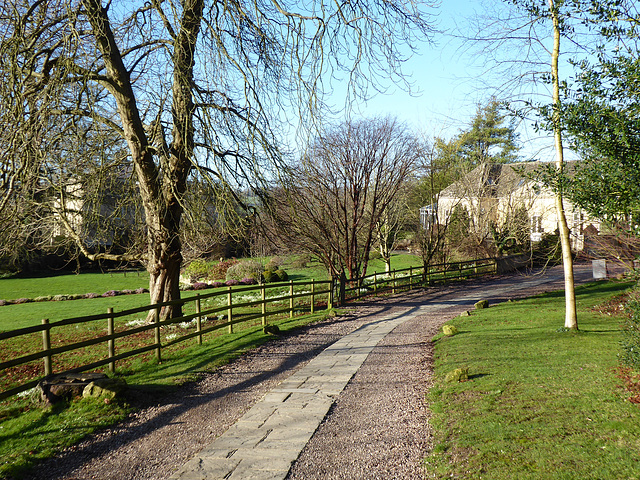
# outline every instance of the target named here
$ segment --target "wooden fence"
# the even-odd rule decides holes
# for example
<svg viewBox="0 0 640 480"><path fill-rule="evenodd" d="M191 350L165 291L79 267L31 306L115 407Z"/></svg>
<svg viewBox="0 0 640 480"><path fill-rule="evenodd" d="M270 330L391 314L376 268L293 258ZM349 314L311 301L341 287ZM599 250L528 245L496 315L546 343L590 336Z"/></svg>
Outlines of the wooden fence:
<svg viewBox="0 0 640 480"><path fill-rule="evenodd" d="M0 342L38 333L42 334L42 348L38 351L0 362L0 372L36 361L43 360L45 376L53 374L53 356L91 346L106 343L103 358L61 373L86 371L105 366L113 373L118 361L147 352L153 351L157 360L162 362L162 349L190 339L201 345L205 334L226 328L230 334L236 324L261 319L261 326L267 326L269 317L287 315L292 318L296 309L312 312L324 305L329 309L336 303L341 305L367 295L398 291L428 284L496 272L496 259L486 259L449 264L434 265L425 270L421 267L398 270L387 273L373 273L355 281L347 281L343 278L323 281L287 282L249 286L234 286L173 301L115 312L111 307L107 313L61 320L53 322L43 319L42 324L0 333ZM52 346L53 332L63 326L86 324L99 321L106 322L106 329L99 329L96 337L59 346ZM154 331L154 340L152 344L141 346L116 354L116 340L148 331ZM151 310L154 321L116 332L115 323L116 319L142 313L146 316ZM184 322L195 322L195 331L161 342L161 329ZM194 313L160 321L160 310L166 306L178 306L182 308L191 303ZM0 401L35 387L41 379L35 379L0 392ZM247 292L259 292L260 300L234 302L234 297ZM203 301L216 297L226 298L222 305L201 309ZM214 314L227 320L207 326L203 320ZM269 304L278 307L269 309Z"/></svg>

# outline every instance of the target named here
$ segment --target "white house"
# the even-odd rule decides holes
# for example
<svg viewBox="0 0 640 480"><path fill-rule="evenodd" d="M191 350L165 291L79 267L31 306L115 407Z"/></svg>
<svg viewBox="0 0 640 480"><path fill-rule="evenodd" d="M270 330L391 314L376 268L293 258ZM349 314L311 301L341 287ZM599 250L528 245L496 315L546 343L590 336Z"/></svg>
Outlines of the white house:
<svg viewBox="0 0 640 480"><path fill-rule="evenodd" d="M440 192L436 206L427 206L420 210L424 225L433 220L437 208L437 216L439 224L447 224L456 207L465 208L470 218L470 228L475 229L474 233L483 234L491 224L502 225L518 212L526 212L530 226L530 237L533 242L540 241L544 233L554 233L558 228L558 220L555 194L540 183L526 176L539 166L539 161L513 164L484 164L477 167L459 180ZM571 231L572 247L576 252L584 248L584 231L591 224L590 231L599 231L600 221L588 217L584 211L565 199L564 204L565 214Z"/></svg>

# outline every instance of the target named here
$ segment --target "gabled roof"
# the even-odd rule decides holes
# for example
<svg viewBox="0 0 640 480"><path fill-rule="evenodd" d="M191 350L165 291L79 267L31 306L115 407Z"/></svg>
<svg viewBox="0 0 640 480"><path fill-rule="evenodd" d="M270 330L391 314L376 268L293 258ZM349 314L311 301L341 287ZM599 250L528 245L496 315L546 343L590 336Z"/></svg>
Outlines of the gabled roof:
<svg viewBox="0 0 640 480"><path fill-rule="evenodd" d="M510 193L523 184L530 181L525 175L532 172L540 165L540 162L521 162L512 164L481 164L458 181L454 183L440 192L440 198L486 197L499 197Z"/></svg>

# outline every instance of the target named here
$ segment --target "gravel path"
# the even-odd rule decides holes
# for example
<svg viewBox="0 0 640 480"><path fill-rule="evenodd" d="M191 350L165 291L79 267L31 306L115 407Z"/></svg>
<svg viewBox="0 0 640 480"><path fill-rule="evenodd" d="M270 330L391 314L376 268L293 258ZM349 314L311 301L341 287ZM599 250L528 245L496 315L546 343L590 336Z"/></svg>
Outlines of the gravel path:
<svg viewBox="0 0 640 480"><path fill-rule="evenodd" d="M499 287L511 285L517 289L521 279L510 276L501 276L437 289L426 289L349 307L344 315L305 327L262 346L195 383L187 384L175 393L145 407L120 424L95 435L40 465L26 478L43 480L116 479L162 479L167 477L197 452L226 430L258 400L296 370L339 338L382 315L395 310L437 299L445 305L441 309L405 322L384 338L373 351L339 397L329 413L292 468L288 479L412 479L421 477L421 460L428 453L430 439L429 414L425 396L431 383L432 347L430 340L443 323L470 307L456 303L457 296L472 290L489 293ZM516 298L564 287L561 280L532 289L511 292L507 298ZM590 280L590 269L577 267L576 282ZM508 299L493 298L492 303ZM557 268L548 273L558 275Z"/></svg>

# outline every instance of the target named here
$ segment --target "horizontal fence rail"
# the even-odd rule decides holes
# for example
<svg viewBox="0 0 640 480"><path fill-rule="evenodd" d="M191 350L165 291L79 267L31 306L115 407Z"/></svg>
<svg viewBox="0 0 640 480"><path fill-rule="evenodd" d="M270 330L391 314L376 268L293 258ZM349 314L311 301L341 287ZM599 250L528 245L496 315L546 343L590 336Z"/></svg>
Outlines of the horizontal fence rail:
<svg viewBox="0 0 640 480"><path fill-rule="evenodd" d="M106 366L111 373L115 373L117 362L143 353L154 352L156 360L162 362L162 349L193 339L201 346L205 335L223 329L232 334L235 325L260 319L260 326L267 327L269 317L293 316L296 310L313 313L322 306L331 309L335 303L341 305L368 295L390 293L451 280L496 273L496 259L484 259L463 262L408 268L385 273L373 273L356 280L336 279L321 281L294 281L222 288L173 301L115 312L111 307L105 313L50 322L44 318L41 324L0 333L0 349L3 342L39 333L42 337L42 348L0 362L0 372L41 360L45 376L53 374L54 356L102 344L106 345L101 353L93 352L97 360L58 373L82 372ZM65 327L93 324L103 323L103 327L95 327L94 337L54 346L54 333ZM153 331L153 342L116 353L119 340ZM0 401L36 387L41 378L17 385L0 392ZM162 340L161 332L174 326L195 324L195 330ZM193 311L174 318L160 320L160 310L167 305ZM153 312L153 321L124 326L116 323L137 314L146 314Z"/></svg>

